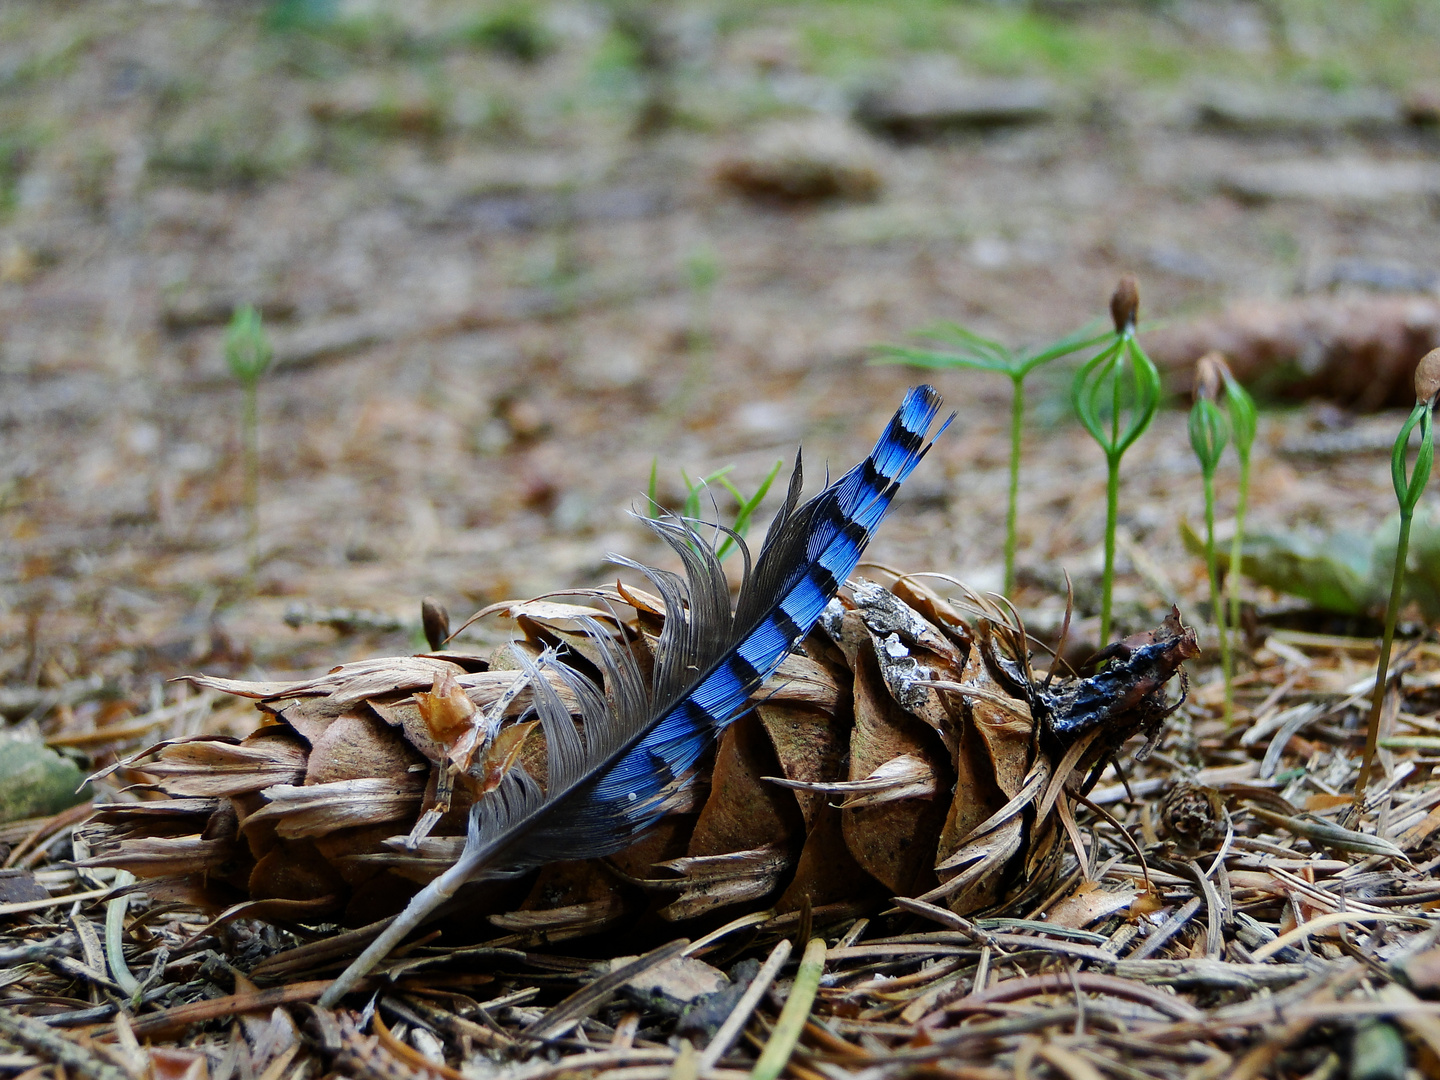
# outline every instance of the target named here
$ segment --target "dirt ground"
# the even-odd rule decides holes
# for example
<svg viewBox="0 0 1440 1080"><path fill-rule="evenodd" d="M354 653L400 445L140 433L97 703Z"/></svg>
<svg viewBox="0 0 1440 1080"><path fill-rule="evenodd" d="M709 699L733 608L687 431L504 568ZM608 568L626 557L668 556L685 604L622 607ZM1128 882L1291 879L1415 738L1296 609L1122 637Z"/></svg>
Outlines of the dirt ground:
<svg viewBox="0 0 1440 1080"><path fill-rule="evenodd" d="M1440 344L1440 9L1418 0L951 3L938 0L423 2L389 5L359 0L0 0L0 757L44 756L63 787L160 739L250 733L256 710L174 677L293 681L350 660L422 651L421 598L438 598L458 621L488 603L613 583L608 551L669 568L674 557L636 520L648 493L675 509L693 480L721 471L746 495L803 445L809 494L862 457L910 384L933 380L958 415L899 496L867 555L884 567L949 574L982 591L1002 584L1010 387L996 374L877 365L882 350L943 319L1022 347L1101 321L1120 275L1139 277L1144 341L1232 315L1240 304L1384 302L1397 341ZM1154 626L1175 602L1205 649L1157 753L1086 804L1119 831L1101 847L1096 816L1066 825L1081 860L1060 889L994 939L937 907L909 908L946 930L859 942L873 913L858 908L828 962L863 964L817 992L848 1035L817 1044L870 1075L929 1060L927 1015L991 1064L1088 1077L1135 1048L1081 998L1122 992L1168 1019L1145 1072L1120 1062L1119 1076L1263 1075L1300 1033L1310 1039L1276 1075L1339 1075L1374 1014L1401 1021L1423 1064L1440 1055L1432 998L1438 779L1434 643L1403 647L1372 799L1361 832L1343 828L1379 637L1373 617L1337 621L1248 583L1248 605L1292 634L1240 652L1240 725L1224 723L1205 570L1181 538L1203 515L1201 478L1186 433L1187 357L1170 352L1170 401L1123 464L1116 635ZM548 1022L536 987L601 986L587 960L533 953L529 983L496 981L504 1030L477 1004L446 1047L410 1016L406 1037L314 1007L303 1053L286 1010L320 995L333 926L292 951L278 926L244 918L215 930L215 950L170 964L189 983L158 987L169 954L212 932L158 899L130 907L116 870L85 867L84 805L0 820L0 1037L5 1075L203 1076L357 1075L500 1075ZM1071 577L1081 645L1096 645L1106 463L1068 403L1073 367L1060 362L1030 380L1016 606L1040 637L1059 626ZM1370 533L1394 508L1388 453L1403 413L1361 413L1345 401L1263 399L1250 500L1251 531ZM1118 975L1066 971L1062 1007L1038 1020L986 993L992 945L1032 950L1062 893L1098 867L1097 875L1155 903L1086 934L1113 890L1077 889L1074 934L1028 955L1035 970L1080 956ZM251 555L240 385L226 367L226 326L242 304L259 309L275 360L259 384L258 555ZM632 1077L741 1074L668 1046L632 1012L575 1031L605 1034ZM1197 819L1207 860L1132 867L1133 832L1166 859ZM947 768L987 761L968 743L908 802L971 795ZM813 912L805 905L763 924L807 949ZM186 1050L138 1044L239 1013ZM1020 768L1031 799L1073 816L1067 794ZM1277 350L1280 369L1350 362L1346 353ZM511 627L492 617L464 631L462 650L504 641ZM1217 476L1222 524L1235 513L1234 456ZM152 975L123 989L123 932ZM1025 996L1055 990L1000 948ZM950 1007L1000 1014L994 1026L949 1026ZM701 502L729 521L735 501L717 481ZM1066 1046L1035 1043L1043 1024L1075 1031ZM493 976L457 969L449 985L467 993ZM760 505L753 538L779 503L783 480ZM524 1075L559 1075L544 1050ZM621 946L592 932L583 956Z"/></svg>
<svg viewBox="0 0 1440 1080"><path fill-rule="evenodd" d="M1099 317L1121 272L1140 275L1144 316L1177 321L1236 299L1433 282L1440 221L1428 186L1268 198L1236 188L1236 169L1341 160L1358 169L1430 168L1438 145L1434 127L1312 118L1249 129L1206 125L1197 111L1217 81L1251 79L1263 96L1324 77L1350 40L1307 7L1225 4L895 9L905 26L865 5L691 8L553 5L529 23L545 55L528 63L467 5L416 5L404 15L323 3L9 4L0 9L0 385L4 385L0 492L0 678L15 688L102 679L123 702L165 693L154 680L197 668L236 675L302 670L416 644L420 597L437 596L459 617L488 602L606 581L605 552L664 558L634 519L655 463L661 500L676 504L690 478L728 465L745 492L803 443L812 486L858 459L917 372L874 365L875 347L947 318L1015 344L1044 340ZM878 562L999 585L1008 386L992 375L943 371L932 376L959 418L906 489L870 552ZM1056 612L1058 568L1093 576L1103 521L1104 460L1067 412L1068 370L1036 378L1020 511L1026 609ZM1203 594L1201 566L1182 551L1177 523L1200 518L1200 483L1178 409L1167 410L1125 464L1122 621L1142 621L1171 594L1191 607ZM846 119L865 81L930 65L947 44L962 69L1048 77L1053 102L1038 120L898 142ZM1336 462L1278 453L1294 434L1345 418L1316 405L1263 415L1252 511L1256 528L1378 520L1392 508L1384 449ZM722 179L773 122L844 129L837 166L864 174L863 196L775 201ZM248 588L239 387L224 369L222 330L235 305L259 306L278 359L261 384L260 566ZM1392 92L1423 102L1422 35L1389 24ZM1035 54L985 60L986 19L1039 36ZM1136 55L1191 58L1151 80L1113 61L1128 40ZM906 46L905 27L954 16L953 36ZM1233 463L1221 472L1222 519L1233 502ZM1071 42L1081 55L1045 60L1051 41ZM1381 78L1357 52L1349 81ZM1381 448L1398 418L1372 419Z"/></svg>

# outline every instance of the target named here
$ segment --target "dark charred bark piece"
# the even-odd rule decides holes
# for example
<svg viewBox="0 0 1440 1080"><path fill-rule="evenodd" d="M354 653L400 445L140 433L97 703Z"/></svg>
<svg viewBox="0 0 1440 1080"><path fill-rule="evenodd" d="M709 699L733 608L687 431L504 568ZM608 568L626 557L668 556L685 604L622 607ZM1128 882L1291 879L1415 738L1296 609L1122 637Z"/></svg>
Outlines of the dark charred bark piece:
<svg viewBox="0 0 1440 1080"><path fill-rule="evenodd" d="M1166 704L1164 688L1186 660L1200 653L1194 630L1183 625L1177 608L1173 608L1160 628L1110 647L1111 663L1100 673L1050 690L1037 687L1033 692L1040 701L1045 730L1050 738L1066 745L1100 727L1106 732L1104 742L1116 747L1135 734L1143 732L1149 741L1157 737L1161 723L1176 706Z"/></svg>

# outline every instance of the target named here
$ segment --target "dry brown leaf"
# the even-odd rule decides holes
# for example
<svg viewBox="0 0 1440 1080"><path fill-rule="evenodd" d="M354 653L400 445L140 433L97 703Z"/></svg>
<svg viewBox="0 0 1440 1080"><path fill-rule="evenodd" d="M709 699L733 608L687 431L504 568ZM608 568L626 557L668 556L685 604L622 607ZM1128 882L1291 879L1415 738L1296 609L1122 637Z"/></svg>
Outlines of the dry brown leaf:
<svg viewBox="0 0 1440 1080"><path fill-rule="evenodd" d="M568 936L595 931L629 913L635 907L601 863L594 861L573 861L550 864L540 870L525 899L517 910L488 917L491 923L503 929L528 933L543 932L553 940L556 934Z"/></svg>
<svg viewBox="0 0 1440 1080"><path fill-rule="evenodd" d="M977 697L967 699L969 717L979 735L989 757L996 785L1009 797L1013 797L1019 790L1031 767L1033 756L1034 723L1027 702L1014 698L997 683L988 670L978 648L973 650L963 669L962 684L1008 700L1008 707L1001 707L992 701Z"/></svg>
<svg viewBox="0 0 1440 1080"><path fill-rule="evenodd" d="M792 789L799 793L848 795L840 809L850 809L915 798L934 798L938 793L935 771L928 762L914 755L906 754L881 764L866 778L856 781L837 781L829 783L803 783L780 778L767 777L769 781Z"/></svg>
<svg viewBox="0 0 1440 1080"><path fill-rule="evenodd" d="M399 820L416 810L424 792L418 776L413 774L400 780L382 777L362 778L304 785L275 785L263 791L268 803L246 818L242 827L246 832L263 824L270 824L282 838L313 837L343 829Z"/></svg>
<svg viewBox="0 0 1440 1080"><path fill-rule="evenodd" d="M682 875L684 882L679 896L658 912L662 917L675 921L694 917L733 904L759 901L775 890L794 865L794 857L787 845L767 845L751 850L733 851L717 855L679 858L661 865Z"/></svg>
<svg viewBox="0 0 1440 1080"><path fill-rule="evenodd" d="M257 899L315 900L326 897L339 897L347 892L347 884L342 876L309 840L298 840L274 847L256 862L250 876L248 891L250 896Z"/></svg>
<svg viewBox="0 0 1440 1080"><path fill-rule="evenodd" d="M815 803L815 810L791 881L775 904L775 911L783 913L802 909L807 901L813 907L845 900L863 900L867 894L879 891L879 885L856 861L846 844L839 809L822 800Z"/></svg>
<svg viewBox="0 0 1440 1080"><path fill-rule="evenodd" d="M828 666L801 654L791 653L781 663L772 677L757 692L756 697L758 701L810 707L826 714L833 714L837 709L841 691L836 675Z"/></svg>
<svg viewBox="0 0 1440 1080"><path fill-rule="evenodd" d="M173 1047L163 1047L147 1046L145 1050L148 1059L149 1071L152 1080L208 1080L208 1058L202 1051Z"/></svg>
<svg viewBox="0 0 1440 1080"><path fill-rule="evenodd" d="M544 909L524 910L489 916L489 922L501 929L530 936L539 941L556 941L594 933L613 924L632 911L617 891L611 888L607 895L588 902Z"/></svg>
<svg viewBox="0 0 1440 1080"><path fill-rule="evenodd" d="M628 880L661 888L670 880L668 874L663 882L656 879L655 868L668 861L684 857L695 822L695 814L678 812L661 819L656 826L629 847L607 858L607 862L614 871ZM701 806L709 785L698 784L693 786L702 801L696 805Z"/></svg>
<svg viewBox="0 0 1440 1080"><path fill-rule="evenodd" d="M964 724L964 702L942 692L932 683L959 680L965 661L971 650L969 646L955 643L894 593L865 581L854 589L856 605L871 636L880 671L892 697L906 710L933 728L939 735L953 764Z"/></svg>
<svg viewBox="0 0 1440 1080"><path fill-rule="evenodd" d="M116 842L102 842L95 844L95 856L82 864L128 869L141 878L163 877L201 873L220 878L225 877L224 867L236 856L234 836L208 840L199 835L173 837L137 837Z"/></svg>
<svg viewBox="0 0 1440 1080"><path fill-rule="evenodd" d="M526 739L539 725L539 721L531 721L506 727L487 745L485 753L478 764L479 778L474 794L478 798L494 790L498 787L505 775L520 759Z"/></svg>
<svg viewBox="0 0 1440 1080"><path fill-rule="evenodd" d="M855 608L861 615L873 636L883 638L893 635L910 648L926 651L951 668L961 668L970 650L968 645L958 644L947 637L924 616L895 593L861 578L852 588ZM928 605L932 611L938 611L943 602L934 597Z"/></svg>
<svg viewBox="0 0 1440 1080"><path fill-rule="evenodd" d="M448 757L462 770L468 768L477 747L478 737L475 720L478 710L459 685L453 673L446 671L437 674L430 690L416 692L413 696L421 717L433 739L446 748Z"/></svg>
<svg viewBox="0 0 1440 1080"><path fill-rule="evenodd" d="M437 674L448 671L457 675L465 673L465 669L455 662L428 655L376 658L341 665L320 677L286 683L256 683L201 676L186 676L194 685L227 693L270 701L309 696L323 696L330 699L333 707L343 711L369 698L432 687Z"/></svg>
<svg viewBox="0 0 1440 1080"><path fill-rule="evenodd" d="M1011 697L992 676L978 647L971 649L961 674L960 684L977 692L976 696L954 692L950 695L960 701L965 723L953 758L957 779L955 793L936 850L936 868L947 885L941 887L953 910L963 914L994 906L1011 885L999 871L1018 850L1016 826L1005 821L1006 811L1018 821L1030 800L1019 797L1029 779L1033 789L1036 778L1030 774L1034 750L1033 723L1022 719L1029 714L1028 704ZM985 823L996 830L982 840L976 835L986 832Z"/></svg>
<svg viewBox="0 0 1440 1080"><path fill-rule="evenodd" d="M758 706L756 713L769 737L785 780L793 783L794 796L809 829L825 796L808 786L838 777L842 774L842 765L848 746L849 725L834 715L772 702Z"/></svg>
<svg viewBox="0 0 1440 1080"><path fill-rule="evenodd" d="M967 621L953 605L922 582L923 575L899 577L890 589L901 600L918 613L957 647L962 661L972 648L974 641L974 636Z"/></svg>

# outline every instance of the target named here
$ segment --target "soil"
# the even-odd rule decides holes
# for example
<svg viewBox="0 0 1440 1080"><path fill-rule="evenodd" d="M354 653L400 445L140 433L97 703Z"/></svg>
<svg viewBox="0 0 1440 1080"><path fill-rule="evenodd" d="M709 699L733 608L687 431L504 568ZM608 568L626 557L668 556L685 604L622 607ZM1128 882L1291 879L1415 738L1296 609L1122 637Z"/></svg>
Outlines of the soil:
<svg viewBox="0 0 1440 1080"><path fill-rule="evenodd" d="M814 74L784 9L716 24L688 45L680 18L671 60L605 67L606 9L555 9L555 52L531 64L482 47L419 49L448 9L356 38L276 23L293 5L75 5L13 4L4 48L7 212L0 229L0 375L4 388L0 678L48 687L99 674L123 702L165 693L154 680L188 670L257 677L417 646L420 598L432 594L460 617L491 601L611 581L606 551L664 562L665 555L637 522L654 465L660 502L678 506L685 483L722 467L746 494L803 443L810 490L860 458L908 384L932 377L959 417L901 496L869 553L876 562L998 586L1003 530L1009 385L999 376L875 366L876 346L948 319L1014 344L1039 342L1101 317L1119 275L1139 274L1143 316L1177 320L1238 298L1285 297L1334 280L1327 268L1362 263L1429 271L1440 234L1433 201L1419 188L1370 200L1238 196L1226 171L1271 161L1429 162L1439 146L1433 126L1213 128L1196 121L1194 84L1061 83L1060 103L1044 120L900 143L850 128L875 184L783 203L721 181L749 137L775 117L843 123L846 84ZM1080 615L1090 615L1103 516L1104 460L1067 411L1068 370L1041 373L1032 389L1020 517L1021 608L1053 624L1062 567L1080 582ZM1192 612L1205 593L1202 569L1180 546L1178 522L1201 517L1200 483L1179 409L1167 409L1124 463L1121 630L1150 624L1169 598ZM1275 450L1298 431L1350 420L1318 405L1263 415L1250 519L1258 529L1378 521L1392 509L1384 441L1339 461L1286 457ZM241 302L260 307L278 359L260 385L259 560L249 577L239 387L224 367L223 324ZM1173 41L1207 22L1146 14ZM1223 519L1233 504L1233 462L1219 476ZM734 513L729 495L711 485L720 518Z"/></svg>
<svg viewBox="0 0 1440 1080"><path fill-rule="evenodd" d="M1030 4L646 2L366 4L363 0L195 0L147 3L10 1L0 15L0 765L41 761L58 803L0 815L0 904L5 1070L100 1075L277 1076L323 1068L358 1077L451 1069L431 1027L382 1003L371 1023L307 1006L305 1047L283 1007L318 997L333 930L296 949L275 925L240 917L212 930L162 900L129 907L114 871L86 868L78 779L160 740L212 736L205 752L224 757L260 714L175 677L294 681L352 660L425 650L420 602L432 596L459 622L486 604L613 583L607 551L671 568L675 559L636 519L655 501L674 510L701 477L700 509L722 521L802 444L808 493L862 458L909 384L934 381L957 417L902 491L867 555L884 568L949 575L980 591L1001 587L1011 388L998 374L879 365L880 348L945 319L1020 347L1103 321L1122 273L1140 279L1142 329L1226 321L1233 303L1317 302L1388 292L1407 344L1432 331L1440 271L1440 89L1427 83L1440 30L1431 4L1034 1ZM1152 1011L1146 1076L1227 1071L1292 1075L1381 1074L1372 1057L1405 1053L1393 1024L1351 1024L1382 1013L1405 1025L1427 1069L1440 1045L1412 993L1434 996L1436 951L1422 911L1435 897L1434 644L1403 642L1386 711L1387 736L1361 833L1340 827L1375 665L1375 620L1337 620L1249 584L1236 725L1226 725L1205 571L1180 538L1203 514L1201 482L1178 395L1123 461L1115 637L1156 626L1176 603L1204 649L1156 753L1086 804L1157 852L1217 851L1145 868L1086 816L1091 854L1054 894L996 936L929 904L904 908L946 928L940 953L934 932L861 942L869 914L816 953L810 903L763 926L803 944L805 979L848 961L876 971L847 988L827 974L819 1011L805 1038L855 1069L973 1053L1021 1074L1035 1057L1074 1077L1136 1049L1128 1029L1081 992L1131 999ZM1072 367L1060 362L1029 380L1015 606L1040 638L1057 632L1073 587L1076 651L1096 648L1106 463L1070 410ZM1263 401L1248 518L1251 531L1369 532L1394 510L1388 454L1403 414L1347 412L1348 401ZM573 983L609 994L587 959L518 953L537 976L463 1018L433 1010L468 1068L509 1069L483 1055L576 1019L550 999ZM258 389L259 501L248 502L243 389L226 365L227 325L242 304L259 309L274 358ZM575 1041L589 1068L644 1061L644 1078L716 1065L663 1049L629 1006L603 1031L618 1059ZM121 1003L122 931L152 974ZM493 615L465 628L456 645L480 651L512 631ZM112 1025L115 1047L29 1019L20 1005L71 1025ZM1317 358L1266 342L1246 354L1303 370ZM1217 476L1222 526L1236 508L1234 456ZM1047 798L1085 856L1069 796L1050 783ZM468 992L493 976L458 968L433 985ZM188 1048L145 1042L227 1019ZM1056 1008L1037 1018L1010 1004L1055 991ZM964 100L967 116L892 113ZM92 787L101 800L157 794L119 793L118 771ZM1117 975L1051 970L1086 955ZM780 501L783 480L759 504L752 539ZM1328 353L1323 385L1359 381ZM640 958L636 975L675 957L673 943ZM1176 390L1195 357L1166 356ZM949 1023L1001 1005L995 1025ZM1114 934L1057 934L1103 918ZM593 934L577 957L619 947ZM907 1007L893 991L931 981ZM1073 1028L1062 1044L1027 1033Z"/></svg>

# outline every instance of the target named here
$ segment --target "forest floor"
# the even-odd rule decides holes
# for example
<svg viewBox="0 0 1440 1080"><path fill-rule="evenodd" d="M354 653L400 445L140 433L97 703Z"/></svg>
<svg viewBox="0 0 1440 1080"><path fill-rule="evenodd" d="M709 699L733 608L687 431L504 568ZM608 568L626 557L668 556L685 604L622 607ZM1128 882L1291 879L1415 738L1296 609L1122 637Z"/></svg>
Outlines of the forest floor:
<svg viewBox="0 0 1440 1080"><path fill-rule="evenodd" d="M653 475L661 504L678 506L689 479L721 469L746 494L803 444L809 492L862 458L908 385L933 380L958 418L902 492L866 558L907 571L943 571L983 591L1001 585L1010 387L999 375L876 365L877 348L945 319L1014 345L1042 343L1101 318L1122 273L1139 277L1143 319L1174 326L1248 302L1394 297L1433 306L1440 283L1440 88L1424 66L1440 32L1425 4L1181 3L1162 4L607 4L374 6L293 0L271 3L16 3L0 5L0 674L5 718L100 767L162 735L249 731L253 713L232 707L174 728L131 723L186 700L178 674L294 679L353 659L422 649L420 599L435 596L459 619L490 602L613 583L607 551L665 565L666 553L636 520ZM1063 569L1075 580L1079 637L1095 645L1105 460L1069 411L1070 366L1033 378L1021 490L1018 607L1040 632L1053 632L1065 604ZM1324 536L1342 526L1367 532L1394 511L1388 452L1403 413L1351 413L1352 401L1289 401L1262 408L1250 499L1250 528ZM1152 628L1172 601L1199 624L1209 587L1179 528L1203 520L1201 485L1178 393L1123 464L1118 631ZM1015 123L971 118L902 139L856 118L877 87L929 93L967 78L1044 102ZM247 302L262 312L276 360L260 384L259 558L250 572L239 386L225 367L225 323ZM1292 628L1373 636L1375 621L1306 614ZM1244 657L1245 670L1280 670L1297 645ZM1219 470L1221 521L1235 512L1234 457ZM1219 707L1214 668L1193 673L1205 708ZM1304 605L1250 588L1261 615ZM494 645L509 629L491 619L464 640ZM734 513L730 496L712 484L720 517ZM1343 454L1321 444L1344 430Z"/></svg>

